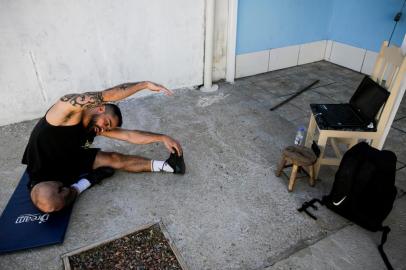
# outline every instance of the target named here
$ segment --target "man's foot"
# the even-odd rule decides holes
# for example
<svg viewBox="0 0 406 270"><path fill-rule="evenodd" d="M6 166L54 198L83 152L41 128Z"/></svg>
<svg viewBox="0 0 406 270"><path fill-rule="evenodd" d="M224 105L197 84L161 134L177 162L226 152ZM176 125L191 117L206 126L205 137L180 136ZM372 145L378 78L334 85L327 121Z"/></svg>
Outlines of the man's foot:
<svg viewBox="0 0 406 270"><path fill-rule="evenodd" d="M184 174L185 172L185 165L183 157L183 155L179 156L178 155L175 149L175 153L171 153L169 158L166 161L167 164L173 168L175 174Z"/></svg>
<svg viewBox="0 0 406 270"><path fill-rule="evenodd" d="M109 167L100 167L92 171L87 175L83 178L85 178L91 183L91 187L92 186L99 183L104 179L112 176L115 172L115 171L113 168Z"/></svg>

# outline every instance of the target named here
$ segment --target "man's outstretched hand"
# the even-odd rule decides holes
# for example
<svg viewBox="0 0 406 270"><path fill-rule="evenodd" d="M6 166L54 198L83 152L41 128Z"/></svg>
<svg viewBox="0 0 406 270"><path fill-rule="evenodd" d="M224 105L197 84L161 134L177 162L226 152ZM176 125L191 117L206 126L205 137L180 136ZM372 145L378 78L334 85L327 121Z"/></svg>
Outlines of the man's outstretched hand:
<svg viewBox="0 0 406 270"><path fill-rule="evenodd" d="M165 135L162 140L162 141L167 149L173 154L175 149L177 153L180 157L181 156L183 155L183 151L181 145L177 141L170 137Z"/></svg>
<svg viewBox="0 0 406 270"><path fill-rule="evenodd" d="M159 84L157 84L153 82L147 81L146 84L146 88L154 92L158 92L163 93L168 96L173 95L173 92L165 87Z"/></svg>

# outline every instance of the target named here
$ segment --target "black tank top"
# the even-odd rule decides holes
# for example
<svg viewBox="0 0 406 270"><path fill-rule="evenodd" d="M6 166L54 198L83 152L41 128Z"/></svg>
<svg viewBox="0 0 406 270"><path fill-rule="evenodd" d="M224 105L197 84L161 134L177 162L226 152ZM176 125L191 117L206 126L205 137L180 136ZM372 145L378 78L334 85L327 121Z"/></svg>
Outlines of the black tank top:
<svg viewBox="0 0 406 270"><path fill-rule="evenodd" d="M45 117L42 117L34 128L31 135L23 156L22 163L27 165L27 171L32 179L51 180L55 180L55 177L65 173L69 174L69 164L74 163L74 160L79 158L81 152L94 140L94 134L89 134L83 126L81 122L79 124L71 126L54 126L48 123Z"/></svg>

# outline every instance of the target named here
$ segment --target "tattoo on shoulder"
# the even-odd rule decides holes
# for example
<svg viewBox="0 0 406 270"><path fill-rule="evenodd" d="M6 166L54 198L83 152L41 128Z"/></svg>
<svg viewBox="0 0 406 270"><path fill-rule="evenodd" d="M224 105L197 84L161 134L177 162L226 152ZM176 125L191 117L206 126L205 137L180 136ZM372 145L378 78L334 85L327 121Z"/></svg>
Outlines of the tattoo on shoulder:
<svg viewBox="0 0 406 270"><path fill-rule="evenodd" d="M99 106L100 105L104 103L103 98L102 92L86 92L88 93L78 94L69 94L64 96L59 100L63 102L68 102L73 106L78 106L83 108L86 107L86 108Z"/></svg>

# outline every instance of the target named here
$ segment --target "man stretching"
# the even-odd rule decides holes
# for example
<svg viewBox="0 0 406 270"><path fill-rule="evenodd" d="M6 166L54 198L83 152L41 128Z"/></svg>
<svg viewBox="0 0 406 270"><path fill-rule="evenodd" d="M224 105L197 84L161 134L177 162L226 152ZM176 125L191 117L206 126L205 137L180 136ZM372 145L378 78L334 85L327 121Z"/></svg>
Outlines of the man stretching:
<svg viewBox="0 0 406 270"><path fill-rule="evenodd" d="M74 201L78 194L107 177L113 175L115 169L131 172L167 172L185 174L185 167L181 145L170 136L142 131L121 129L122 117L119 107L108 102L121 100L143 89L172 95L171 91L160 85L150 82L139 82L137 83L127 83L99 92L89 92L81 94L69 94L64 96L50 108L33 129L22 160L23 164L27 164L27 171L30 177L28 187L31 191L31 198L35 206L42 211L48 213L60 210ZM148 144L161 141L171 153L170 157L165 161L150 160L139 156L121 154L114 152L105 152L98 149L89 147L97 135L129 142L135 144Z"/></svg>

